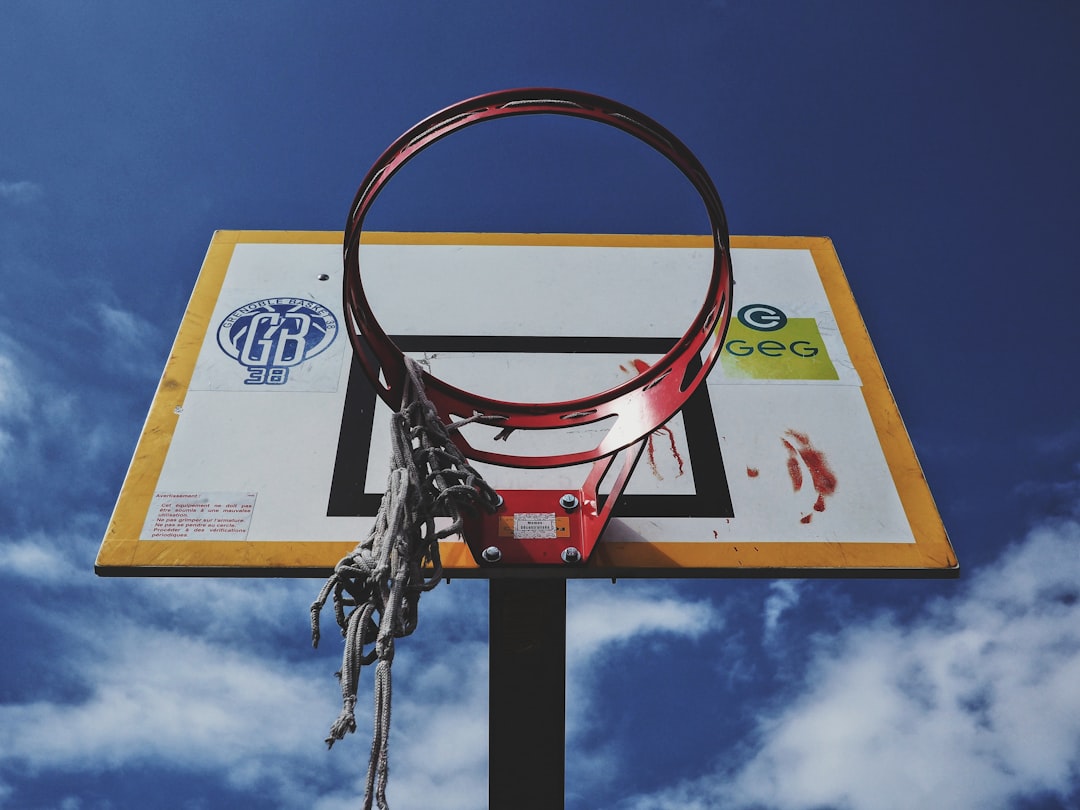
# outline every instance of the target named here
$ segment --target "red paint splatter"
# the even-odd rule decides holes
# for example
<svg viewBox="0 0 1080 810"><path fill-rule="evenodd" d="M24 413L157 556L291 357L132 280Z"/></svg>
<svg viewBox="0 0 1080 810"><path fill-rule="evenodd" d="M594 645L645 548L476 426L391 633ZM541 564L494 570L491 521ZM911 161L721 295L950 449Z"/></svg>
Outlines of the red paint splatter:
<svg viewBox="0 0 1080 810"><path fill-rule="evenodd" d="M653 475L658 479L662 479L663 477L659 471L655 457L655 447L652 433L650 433L647 443L647 459Z"/></svg>
<svg viewBox="0 0 1080 810"><path fill-rule="evenodd" d="M793 439L794 445L785 438L780 439L788 451L787 466L794 490L799 491L803 484L802 468L805 467L809 472L813 487L818 496L812 510L819 512L825 511L827 497L835 493L837 486L837 478L829 466L825 454L813 446L806 434L788 429L784 435ZM803 523L810 523L813 513L809 512L799 520Z"/></svg>
<svg viewBox="0 0 1080 810"><path fill-rule="evenodd" d="M674 434L668 426L664 425L651 432L647 441L647 458L651 471L656 478L662 481L663 477L656 462L656 450L654 440L655 435L662 432L667 434L672 455L678 466L678 472L676 477L681 477L684 473L685 462L678 449ZM632 366L635 376L642 374L650 368L649 364L637 357L629 361L629 365ZM620 364L619 369L626 373L630 373L630 369L626 365Z"/></svg>
<svg viewBox="0 0 1080 810"><path fill-rule="evenodd" d="M718 539L718 531L714 530L713 531L714 539Z"/></svg>
<svg viewBox="0 0 1080 810"><path fill-rule="evenodd" d="M659 469L656 460L656 451L654 438L657 434L666 433L668 437L672 455L678 466L678 472L676 477L681 477L684 473L684 460L678 450L674 435L670 428L666 426L662 426L651 432L647 441L647 460L654 476L662 481L663 476Z"/></svg>
<svg viewBox="0 0 1080 810"><path fill-rule="evenodd" d="M788 452L788 457L787 462L788 472L792 482L794 491L798 491L802 488L803 482L803 477L798 455L794 447L788 441L781 439Z"/></svg>
<svg viewBox="0 0 1080 810"><path fill-rule="evenodd" d="M799 454L805 464L810 471L815 490L822 495L831 495L835 492L837 485L837 478L830 468L824 454L820 451L813 447L806 435L790 430L786 434L794 438L799 445Z"/></svg>
<svg viewBox="0 0 1080 810"><path fill-rule="evenodd" d="M684 472L684 461L678 449L673 431L665 425L660 427L654 434L658 432L664 432L668 435L671 453L678 465L678 473L676 477L681 477Z"/></svg>
<svg viewBox="0 0 1080 810"><path fill-rule="evenodd" d="M757 468L746 467L746 472L747 476L751 478L756 478L761 474Z"/></svg>

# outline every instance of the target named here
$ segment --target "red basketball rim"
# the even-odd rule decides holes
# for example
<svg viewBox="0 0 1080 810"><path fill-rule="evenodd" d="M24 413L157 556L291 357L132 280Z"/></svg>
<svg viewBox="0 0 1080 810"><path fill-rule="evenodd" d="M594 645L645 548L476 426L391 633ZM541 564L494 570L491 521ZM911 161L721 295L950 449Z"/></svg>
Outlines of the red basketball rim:
<svg viewBox="0 0 1080 810"><path fill-rule="evenodd" d="M674 164L699 192L709 218L714 251L712 273L704 301L687 331L663 357L631 380L599 393L570 401L542 403L509 402L470 393L423 371L426 392L445 422L478 413L497 418L504 429L562 429L616 417L610 431L590 450L547 456L520 456L472 447L458 432L454 439L469 458L505 466L535 468L585 463L609 456L643 438L676 414L715 364L727 331L733 282L730 255L730 240L721 200L703 165L681 141L654 120L623 104L585 92L548 88L526 88L489 93L454 104L416 124L389 146L366 174L351 208L344 239L344 307L351 324L349 332L355 355L379 396L393 408L400 407L405 378L403 355L373 315L362 281L359 260L359 244L364 220L376 198L396 172L427 147L457 131L484 121L520 115L562 115L590 120L619 129L643 141Z"/></svg>

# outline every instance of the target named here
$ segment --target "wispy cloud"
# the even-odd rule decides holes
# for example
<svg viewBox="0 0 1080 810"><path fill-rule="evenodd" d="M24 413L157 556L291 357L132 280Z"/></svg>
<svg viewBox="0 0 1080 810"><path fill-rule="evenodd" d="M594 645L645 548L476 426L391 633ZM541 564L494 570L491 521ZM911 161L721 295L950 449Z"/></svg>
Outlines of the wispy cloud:
<svg viewBox="0 0 1080 810"><path fill-rule="evenodd" d="M18 369L15 359L10 355L11 345L0 332L0 462L10 463L8 458L15 444L15 423L25 420L30 399L26 386Z"/></svg>
<svg viewBox="0 0 1080 810"><path fill-rule="evenodd" d="M568 760L567 782L577 792L586 793L617 780L622 772L620 747L628 742L598 731L607 721L603 714L592 710L603 681L596 676L607 665L626 666L643 655L650 655L649 646L674 641L693 641L724 627L723 615L710 601L683 599L671 584L627 580L611 586L601 582L576 582L568 585L566 711L566 737L573 754Z"/></svg>
<svg viewBox="0 0 1080 810"><path fill-rule="evenodd" d="M764 604L764 639L767 644L773 642L779 627L780 619L786 611L798 605L800 596L799 591L799 583L791 580L779 580L770 584L770 593Z"/></svg>
<svg viewBox="0 0 1080 810"><path fill-rule="evenodd" d="M488 651L483 640L439 647L436 661L412 660L401 678L407 690L395 705L391 747L392 776L388 793L395 807L439 807L448 810L469 810L486 805L488 785ZM361 729L357 742L365 758L367 729ZM354 794L348 807L357 805Z"/></svg>
<svg viewBox="0 0 1080 810"><path fill-rule="evenodd" d="M14 359L6 353L5 348L10 351L10 345L5 347L6 341L0 332L0 415L14 413L24 409L29 400L28 395L19 373Z"/></svg>
<svg viewBox="0 0 1080 810"><path fill-rule="evenodd" d="M57 515L53 496L63 491L68 509L77 509L81 503L76 497L98 492L108 501L116 494L102 491L113 487L100 476L86 473L110 465L123 465L136 439L123 419L131 419L132 398L119 389L114 380L93 371L100 353L90 353L84 370L91 383L71 381L71 375L49 351L49 347L14 338L0 327L0 482L8 487L6 499L0 500L0 515L6 518L0 532L36 531ZM148 349L145 345L125 361L137 364L131 371L149 376Z"/></svg>
<svg viewBox="0 0 1080 810"><path fill-rule="evenodd" d="M43 188L36 183L29 181L12 181L0 180L0 201L16 205L22 205L36 202L44 196Z"/></svg>
<svg viewBox="0 0 1080 810"><path fill-rule="evenodd" d="M802 687L787 706L760 717L753 745L737 765L618 805L626 810L853 807L865 810L934 806L960 809L999 806L1010 796L1069 790L1077 766L1080 727L1080 526L1068 522L1037 530L950 598L939 600L906 625L890 613L870 617L817 648ZM357 805L368 748L368 720L358 716L359 733L328 753L320 742L338 709L331 648L305 661L303 625L316 582L185 580L113 583L129 600L124 619L114 593L92 627L55 625L70 636L72 654L57 663L67 678L81 678L81 697L64 701L36 698L0 706L0 764L6 773L73 774L132 768L169 768L204 776L212 773L239 790L260 790L280 806L340 810ZM484 588L454 583L425 596L427 608L418 634L403 641L397 661L390 793L395 806L425 806L435 794L451 810L483 806L487 782L487 652L482 614ZM574 783L582 789L619 773L617 745L580 744L601 684L587 675L663 640L703 640L725 627L722 614L713 602L684 598L672 585L626 582L614 587L574 582L570 588L568 734L575 741ZM760 604L766 622L790 609L798 595L773 586ZM32 571L39 562L28 539L8 551L17 568ZM290 653L273 643L275 628L297 638ZM18 801L19 780L8 775L0 793ZM732 757L728 741L717 740L716 750Z"/></svg>
<svg viewBox="0 0 1080 810"><path fill-rule="evenodd" d="M370 741L370 700L358 706L358 733L328 752L323 741L340 708L332 637L317 654L307 644L307 607L319 588L309 580L99 580L68 567L64 605L48 599L37 606L38 620L66 653L51 662L51 692L25 685L26 698L0 703L0 794L0 807L16 806L43 776L76 783L78 775L131 770L184 772L213 795L215 780L243 793L267 797L275 807L326 810L355 807L361 794ZM484 624L472 628L452 645L443 645L454 601L476 602L480 592L455 585L428 596L431 608L419 635L403 640L395 669L396 700L391 745L391 798L404 807L426 805L438 794L439 806L459 810L482 806L487 792L487 653ZM38 581L38 591L24 590L26 600L48 591L49 583L34 575L52 562L54 551L35 537L2 547L7 583L21 576ZM69 601L81 603L80 620L72 622ZM371 688L371 672L364 672L362 687Z"/></svg>
<svg viewBox="0 0 1080 810"><path fill-rule="evenodd" d="M135 762L170 761L182 768L223 772L231 783L240 786L281 779L305 761L310 768L322 753L318 714L312 707L333 711L329 700L322 698L302 670L188 636L117 620L88 644L85 632L76 659L64 660L63 667L79 672L87 697L73 704L38 701L0 706L0 745L6 765L20 763L31 771L92 770ZM320 763L325 772L334 765Z"/></svg>
<svg viewBox="0 0 1080 810"><path fill-rule="evenodd" d="M39 582L60 583L69 582L80 572L73 563L71 555L67 549L61 549L48 535L38 534L25 539L13 541L0 536L0 568L6 577L19 577Z"/></svg>
<svg viewBox="0 0 1080 810"><path fill-rule="evenodd" d="M667 635L694 638L717 626L721 619L713 605L705 601L688 601L677 597L668 586L649 583L625 582L614 588L597 589L598 583L582 583L572 590L573 599L568 599L567 636L568 667L594 666L599 659L613 648L652 635Z"/></svg>
<svg viewBox="0 0 1080 810"><path fill-rule="evenodd" d="M905 625L888 612L851 628L818 650L799 696L783 709L759 718L757 741L741 764L619 805L627 810L702 810L715 807L790 810L830 807L888 810L934 806L962 810L1005 806L1019 797L1071 794L1080 766L1080 597L1080 524L1065 522L1036 530L970 581L959 596L934 602L914 622Z"/></svg>
<svg viewBox="0 0 1080 810"><path fill-rule="evenodd" d="M99 304L97 308L101 322L114 339L124 343L141 343L154 335L156 331L149 323L130 312L113 307L106 304Z"/></svg>
<svg viewBox="0 0 1080 810"><path fill-rule="evenodd" d="M159 352L163 331L134 312L104 303L98 303L94 308L97 318L96 330L102 341L100 352L104 364L113 370L120 370L132 376L155 380L161 372L162 359Z"/></svg>

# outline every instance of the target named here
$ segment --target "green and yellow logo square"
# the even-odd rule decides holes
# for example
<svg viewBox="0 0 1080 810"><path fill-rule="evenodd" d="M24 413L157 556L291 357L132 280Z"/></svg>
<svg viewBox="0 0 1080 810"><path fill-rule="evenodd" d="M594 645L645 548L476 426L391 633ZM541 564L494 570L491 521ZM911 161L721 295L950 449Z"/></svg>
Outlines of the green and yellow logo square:
<svg viewBox="0 0 1080 810"><path fill-rule="evenodd" d="M784 380L839 380L814 318L789 318L779 309L770 305L753 304L742 307L730 324L720 359L725 377L739 379Z"/></svg>

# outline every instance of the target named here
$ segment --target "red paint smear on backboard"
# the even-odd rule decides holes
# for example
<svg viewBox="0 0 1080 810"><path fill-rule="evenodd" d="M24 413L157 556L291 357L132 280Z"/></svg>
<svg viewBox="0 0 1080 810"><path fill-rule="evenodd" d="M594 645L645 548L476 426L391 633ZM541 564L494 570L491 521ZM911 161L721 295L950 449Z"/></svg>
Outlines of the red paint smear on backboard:
<svg viewBox="0 0 1080 810"><path fill-rule="evenodd" d="M815 491L824 496L834 495L837 485L837 480L836 476L829 466L825 455L811 444L807 435L790 430L786 433L797 441L799 446L798 451L803 462L810 472Z"/></svg>
<svg viewBox="0 0 1080 810"><path fill-rule="evenodd" d="M647 459L653 475L658 479L662 479L662 477L657 466L655 456L655 449L652 432L650 434L647 443Z"/></svg>
<svg viewBox="0 0 1080 810"><path fill-rule="evenodd" d="M675 437L673 432L668 426L664 425L652 432L654 436L657 432L665 432L668 436L671 452L673 457L676 461L678 466L678 473L676 477L681 477L684 472L684 462L683 458L679 452L676 443Z"/></svg>
<svg viewBox="0 0 1080 810"><path fill-rule="evenodd" d="M662 432L667 434L672 455L678 466L678 472L676 477L681 477L684 473L684 460L678 449L673 431L665 424L650 433L647 442L647 459L651 470L654 476L659 479L663 478L656 462L656 450L654 440L655 435ZM649 369L649 364L640 359L636 358L629 361L635 375L640 375ZM624 365L620 364L619 369L629 374L631 370Z"/></svg>
<svg viewBox="0 0 1080 810"><path fill-rule="evenodd" d="M678 472L676 477L681 477L684 473L684 460L678 450L674 435L670 428L666 426L661 426L649 434L647 442L647 459L652 472L655 477L662 480L663 476L660 472L656 460L656 450L654 441L654 437L658 434L662 432L666 433L668 437L672 455L678 466Z"/></svg>
<svg viewBox="0 0 1080 810"><path fill-rule="evenodd" d="M788 429L784 435L794 440L794 445L786 439L781 439L788 452L787 466L794 490L799 491L803 484L802 466L806 468L809 472L813 487L818 496L813 506L813 510L819 512L825 511L827 497L835 493L837 486L837 477L830 467L825 454L813 446L807 434ZM813 513L809 512L799 520L803 523L810 523Z"/></svg>
<svg viewBox="0 0 1080 810"><path fill-rule="evenodd" d="M800 491L803 485L803 477L798 455L794 447L788 441L781 439L788 452L787 466L789 475L791 479L794 491Z"/></svg>
<svg viewBox="0 0 1080 810"><path fill-rule="evenodd" d="M746 467L746 473L748 477L755 478L761 474L757 468Z"/></svg>

